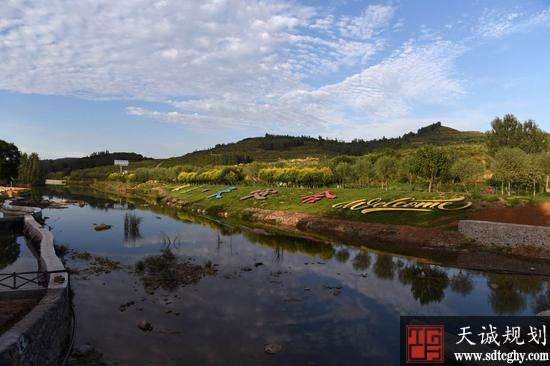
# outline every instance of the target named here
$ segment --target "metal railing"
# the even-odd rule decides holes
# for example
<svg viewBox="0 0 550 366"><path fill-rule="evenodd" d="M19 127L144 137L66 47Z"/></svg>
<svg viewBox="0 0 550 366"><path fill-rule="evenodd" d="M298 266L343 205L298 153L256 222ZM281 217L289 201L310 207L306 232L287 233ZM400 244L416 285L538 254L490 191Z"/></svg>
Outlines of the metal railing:
<svg viewBox="0 0 550 366"><path fill-rule="evenodd" d="M4 273L0 273L0 288L6 288L12 290L18 290L22 288L33 284L39 287L48 288L51 275L59 274L63 273L67 274L66 278L63 276L55 276L53 282L61 284L66 280L69 281L70 276L68 270L57 270L55 271L44 271L22 272Z"/></svg>

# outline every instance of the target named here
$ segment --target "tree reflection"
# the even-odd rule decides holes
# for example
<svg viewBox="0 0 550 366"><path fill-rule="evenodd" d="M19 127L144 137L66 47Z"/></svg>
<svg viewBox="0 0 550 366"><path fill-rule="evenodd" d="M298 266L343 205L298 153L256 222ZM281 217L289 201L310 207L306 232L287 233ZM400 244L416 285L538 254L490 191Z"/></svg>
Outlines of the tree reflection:
<svg viewBox="0 0 550 366"><path fill-rule="evenodd" d="M242 233L247 239L254 243L269 247L274 248L275 256L282 257L282 252L297 253L302 253L314 256L317 256L322 259L327 260L333 257L335 251L333 246L301 238L281 235L256 232L256 231L245 230Z"/></svg>
<svg viewBox="0 0 550 366"><path fill-rule="evenodd" d="M354 269L360 271L364 271L368 269L370 265L371 261L371 258L369 253L365 252L360 252L354 257L352 265Z"/></svg>
<svg viewBox="0 0 550 366"><path fill-rule="evenodd" d="M533 308L534 312L536 313L548 310L550 310L550 288L546 288L540 293L536 296L534 301Z"/></svg>
<svg viewBox="0 0 550 366"><path fill-rule="evenodd" d="M335 259L339 262L343 263L347 262L350 256L350 254L348 250L347 249L343 249L338 251L335 253Z"/></svg>
<svg viewBox="0 0 550 366"><path fill-rule="evenodd" d="M460 271L459 273L453 276L450 280L450 286L453 291L463 296L465 296L471 293L474 287L471 277L467 274Z"/></svg>
<svg viewBox="0 0 550 366"><path fill-rule="evenodd" d="M449 284L449 279L447 275L443 270L430 266L422 264L416 264L403 268L399 274L399 278L403 284L411 284L411 292L414 298L422 304L427 304L433 302L439 302L443 300L445 295L444 291Z"/></svg>
<svg viewBox="0 0 550 366"><path fill-rule="evenodd" d="M378 254L375 262L373 270L377 277L384 279L394 279L395 270L396 266L393 260L392 256L385 254Z"/></svg>
<svg viewBox="0 0 550 366"><path fill-rule="evenodd" d="M493 310L498 314L515 314L523 310L526 305L526 295L537 295L541 290L541 282L538 278L531 276L487 274L488 285L491 290L489 301Z"/></svg>
<svg viewBox="0 0 550 366"><path fill-rule="evenodd" d="M19 256L20 252L20 248L15 236L0 236L0 270L10 265L16 261Z"/></svg>

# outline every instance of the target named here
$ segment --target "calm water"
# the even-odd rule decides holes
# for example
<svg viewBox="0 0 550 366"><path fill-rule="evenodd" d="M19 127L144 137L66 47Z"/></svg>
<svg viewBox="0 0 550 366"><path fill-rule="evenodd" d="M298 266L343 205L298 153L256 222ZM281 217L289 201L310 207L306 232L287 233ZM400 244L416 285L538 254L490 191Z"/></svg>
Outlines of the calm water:
<svg viewBox="0 0 550 366"><path fill-rule="evenodd" d="M24 272L31 271L36 271L38 264L36 258L30 250L25 241L24 237L20 236L6 235L0 235L0 273ZM5 290L0 287L0 291Z"/></svg>
<svg viewBox="0 0 550 366"><path fill-rule="evenodd" d="M158 290L152 295L145 292L137 277L126 269L87 278L72 276L77 316L77 344L90 343L112 363L139 365L223 364L256 365L321 365L398 364L398 339L399 315L488 315L501 314L530 315L540 309L550 308L550 291L546 280L512 275L494 275L421 264L413 259L361 250L343 245L327 246L296 239L225 227L210 221L191 217L186 214L84 196L58 195L46 196L51 199L72 198L84 199L87 203L84 207L73 205L66 209L47 209L44 213L58 243L120 261L129 266L146 255L159 253L164 237L179 238L178 255L203 263L210 261L220 266L218 274L172 292ZM124 220L127 213L141 218L138 232L125 230ZM281 343L285 349L277 355L265 355L264 345L271 342ZM142 320L149 320L155 329L145 334L135 326ZM113 226L109 231L93 231L94 224L105 223ZM137 303L122 313L118 307L130 300ZM71 267L86 267L86 262L68 260Z"/></svg>

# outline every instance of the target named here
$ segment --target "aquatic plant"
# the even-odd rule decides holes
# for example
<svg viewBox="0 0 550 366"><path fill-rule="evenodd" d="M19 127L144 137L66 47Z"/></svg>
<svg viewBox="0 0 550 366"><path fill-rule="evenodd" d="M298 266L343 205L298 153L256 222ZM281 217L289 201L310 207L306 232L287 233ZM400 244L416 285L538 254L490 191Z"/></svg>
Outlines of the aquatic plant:
<svg viewBox="0 0 550 366"><path fill-rule="evenodd" d="M126 213L124 219L124 239L134 241L141 237L140 232L140 226L142 219L133 213Z"/></svg>
<svg viewBox="0 0 550 366"><path fill-rule="evenodd" d="M153 290L160 288L167 290L173 290L181 286L197 283L203 277L209 275L214 275L217 271L211 263L209 262L203 266L194 264L177 258L169 248L164 248L159 255L151 255L135 263L135 272L140 275L142 283L147 290Z"/></svg>
<svg viewBox="0 0 550 366"><path fill-rule="evenodd" d="M161 244L163 248L162 250L165 251L170 251L173 249L177 249L181 245L181 241L178 235L170 236L167 234L163 232L161 232Z"/></svg>

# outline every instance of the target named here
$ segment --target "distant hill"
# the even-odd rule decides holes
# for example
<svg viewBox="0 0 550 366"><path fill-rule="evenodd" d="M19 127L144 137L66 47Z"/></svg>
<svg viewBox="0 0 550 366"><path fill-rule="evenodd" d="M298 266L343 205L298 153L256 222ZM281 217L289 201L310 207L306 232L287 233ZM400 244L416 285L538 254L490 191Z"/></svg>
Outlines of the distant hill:
<svg viewBox="0 0 550 366"><path fill-rule="evenodd" d="M58 172L62 172L67 174L74 170L81 169L98 167L99 166L113 165L114 160L127 160L131 162L137 162L149 159L137 153L127 152L115 152L103 151L101 152L95 152L88 156L79 158L70 158L72 157L65 158L42 160L41 162L45 173Z"/></svg>
<svg viewBox="0 0 550 366"><path fill-rule="evenodd" d="M210 149L196 151L185 155L164 160L160 165L166 167L176 165L192 164L196 165L215 164L232 164L245 163L253 161L274 161L280 159L284 159L341 155L361 155L378 150L408 148L415 147L426 144L444 145L453 144L472 144L485 142L483 132L461 131L441 125L441 121L419 129L415 132L409 132L398 138L383 138L368 141L357 139L350 142L341 141L334 139L316 138L304 136L275 135L267 134L263 137L247 138L234 143L220 144Z"/></svg>

